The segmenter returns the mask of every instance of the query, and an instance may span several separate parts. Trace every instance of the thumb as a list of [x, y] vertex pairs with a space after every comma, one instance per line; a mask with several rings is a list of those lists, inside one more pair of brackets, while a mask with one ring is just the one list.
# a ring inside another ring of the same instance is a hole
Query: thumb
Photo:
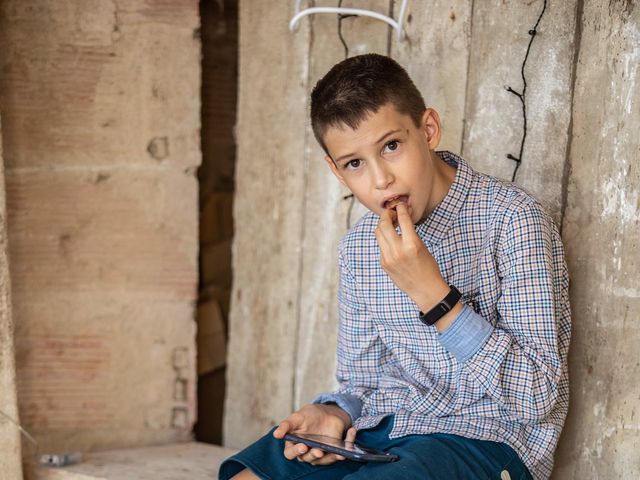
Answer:
[[345, 438], [345, 441], [352, 442], [352, 443], [355, 442], [357, 430], [354, 427], [350, 427], [347, 431]]
[[282, 439], [286, 433], [287, 433], [292, 430], [292, 426], [290, 422], [287, 420], [283, 420], [278, 426], [275, 430], [274, 429], [273, 435], [275, 438]]

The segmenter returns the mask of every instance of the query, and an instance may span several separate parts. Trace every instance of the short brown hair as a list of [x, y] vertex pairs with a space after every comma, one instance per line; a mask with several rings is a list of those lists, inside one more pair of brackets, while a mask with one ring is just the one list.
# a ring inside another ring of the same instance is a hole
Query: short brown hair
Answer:
[[361, 121], [387, 103], [391, 103], [399, 113], [409, 115], [418, 128], [426, 107], [423, 97], [407, 73], [394, 59], [378, 54], [365, 54], [349, 58], [335, 65], [315, 86], [311, 94], [311, 121], [314, 134], [318, 142], [328, 154], [323, 138], [329, 128], [344, 124], [353, 129], [357, 128]]

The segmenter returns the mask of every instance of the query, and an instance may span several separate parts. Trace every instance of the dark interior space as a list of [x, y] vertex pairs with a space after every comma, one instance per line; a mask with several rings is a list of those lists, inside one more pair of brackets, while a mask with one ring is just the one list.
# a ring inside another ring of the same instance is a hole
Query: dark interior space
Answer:
[[234, 169], [236, 148], [233, 130], [236, 119], [238, 37], [238, 11], [237, 0], [201, 0], [200, 5], [202, 53], [202, 136], [202, 164], [198, 172], [200, 187], [199, 197], [200, 211], [200, 273], [197, 321], [198, 325], [198, 419], [194, 428], [196, 439], [208, 443], [221, 444], [225, 383], [226, 346], [231, 285], [231, 242], [233, 235], [232, 209], [234, 189]]

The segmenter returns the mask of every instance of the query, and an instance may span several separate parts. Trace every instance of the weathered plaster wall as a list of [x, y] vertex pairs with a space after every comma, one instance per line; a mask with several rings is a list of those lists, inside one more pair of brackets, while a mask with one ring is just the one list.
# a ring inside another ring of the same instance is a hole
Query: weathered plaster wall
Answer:
[[[539, 197], [564, 229], [567, 257], [573, 281], [574, 337], [571, 353], [572, 405], [558, 454], [556, 478], [636, 478], [640, 475], [637, 410], [640, 406], [640, 369], [634, 349], [640, 338], [634, 319], [639, 317], [638, 179], [638, 79], [640, 8], [628, 1], [576, 0], [548, 3], [526, 67], [528, 128], [523, 159], [516, 181]], [[316, 393], [333, 387], [336, 312], [335, 303], [336, 274], [335, 247], [345, 228], [348, 201], [341, 200], [344, 192], [327, 170], [307, 124], [307, 97], [317, 78], [345, 54], [336, 36], [336, 16], [306, 18], [295, 35], [286, 30], [295, 2], [274, 10], [272, 2], [242, 2], [241, 7], [239, 142], [235, 217], [237, 230], [234, 246], [235, 282], [232, 309], [225, 443], [240, 448]], [[544, 2], [427, 1], [409, 2], [408, 41], [400, 42], [364, 17], [343, 20], [343, 31], [352, 55], [369, 51], [388, 52], [408, 69], [430, 103], [442, 112], [445, 134], [442, 147], [462, 152], [476, 169], [510, 179], [515, 165], [505, 155], [518, 153], [522, 131], [520, 101], [505, 90], [505, 84], [522, 92], [521, 66], [533, 28]], [[384, 12], [396, 10], [399, 2], [373, 1], [343, 3]], [[352, 221], [363, 211], [357, 208]]]
[[6, 169], [8, 222], [15, 329], [18, 398], [21, 422], [40, 442], [41, 451], [68, 451], [165, 442], [190, 438], [195, 415], [195, 327], [193, 315], [197, 281], [197, 242], [198, 188], [195, 173], [200, 160], [199, 132], [200, 56], [198, 3], [192, 0], [178, 2], [131, 0], [103, 1], [6, 1], [0, 7], [0, 103], [3, 115], [4, 164]]
[[[505, 90], [506, 85], [519, 92], [523, 91], [521, 68], [530, 38], [528, 32], [535, 24], [544, 5], [544, 1], [524, 2], [504, 2], [500, 0], [474, 1], [465, 120], [465, 128], [462, 153], [478, 170], [511, 180], [515, 164], [506, 154], [518, 156], [523, 132], [522, 106], [518, 98]], [[546, 10], [541, 20], [527, 63], [525, 72], [526, 80], [527, 134], [522, 163], [517, 174], [516, 182], [536, 195], [559, 223], [561, 218], [563, 185], [571, 110], [573, 61], [574, 55], [577, 0], [560, 1], [548, 1]]]
[[[226, 441], [232, 444], [242, 444], [287, 414], [293, 404], [293, 377], [299, 307], [299, 270], [303, 217], [305, 145], [304, 127], [306, 120], [305, 109], [308, 86], [308, 56], [309, 30], [304, 25], [295, 40], [284, 32], [290, 11], [286, 8], [274, 8], [271, 2], [240, 2], [240, 60], [238, 117], [236, 130], [238, 140], [236, 175], [236, 191], [246, 193], [237, 195], [234, 204], [234, 216], [242, 225], [236, 225], [233, 253], [234, 285], [232, 293], [233, 310], [230, 315], [229, 361], [227, 371], [227, 397], [225, 419]], [[275, 99], [287, 99], [278, 104]]]
[[563, 227], [564, 240], [572, 279], [571, 297], [574, 315], [573, 337], [570, 358], [572, 396], [571, 407], [558, 455], [557, 478], [568, 479], [632, 479], [640, 477], [640, 359], [638, 352], [640, 341], [640, 168], [640, 7], [632, 2], [600, 2], [591, 0], [584, 2], [582, 30], [575, 84], [568, 192]]
[[0, 480], [13, 480], [22, 478], [21, 451], [20, 434], [19, 430], [6, 416], [15, 421], [19, 421], [18, 416], [15, 375], [14, 325], [12, 316], [11, 301], [11, 291], [7, 245], [6, 212], [4, 172], [2, 149], [2, 127], [0, 122], [0, 411], [5, 414], [0, 414]]

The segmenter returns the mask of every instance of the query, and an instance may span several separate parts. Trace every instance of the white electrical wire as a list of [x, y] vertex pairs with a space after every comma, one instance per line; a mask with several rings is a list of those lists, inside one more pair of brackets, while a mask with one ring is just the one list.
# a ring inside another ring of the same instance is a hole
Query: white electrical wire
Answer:
[[7, 414], [4, 411], [0, 410], [0, 414], [2, 415], [17, 427], [24, 436], [35, 446], [36, 450], [36, 456], [39, 449], [39, 445], [38, 443], [33, 436], [22, 427], [17, 421]]
[[404, 39], [404, 31], [403, 26], [408, 0], [403, 0], [400, 9], [399, 16], [397, 21], [390, 17], [374, 11], [356, 8], [340, 7], [311, 7], [300, 11], [301, 0], [297, 0], [295, 9], [296, 13], [289, 23], [289, 27], [291, 31], [296, 31], [301, 18], [308, 15], [320, 13], [329, 13], [347, 15], [366, 16], [380, 20], [390, 25], [396, 30], [399, 40]]

